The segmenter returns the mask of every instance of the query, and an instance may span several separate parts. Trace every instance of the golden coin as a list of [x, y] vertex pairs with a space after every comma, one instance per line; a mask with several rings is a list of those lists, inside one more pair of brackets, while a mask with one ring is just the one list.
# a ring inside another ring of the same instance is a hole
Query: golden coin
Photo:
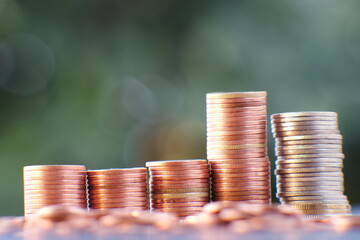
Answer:
[[344, 158], [345, 156], [344, 154], [340, 153], [319, 153], [317, 154], [302, 154], [294, 155], [278, 156], [278, 159], [281, 160], [296, 159], [313, 158], [335, 158], [339, 159], [340, 158]]
[[287, 202], [296, 201], [319, 201], [342, 200], [347, 200], [347, 196], [342, 194], [337, 194], [339, 195], [327, 195], [309, 196], [295, 196], [283, 197], [281, 198]]
[[350, 213], [350, 209], [317, 209], [315, 210], [302, 210], [300, 211], [304, 214], [343, 214]]
[[35, 171], [57, 171], [61, 170], [74, 171], [85, 171], [86, 169], [86, 167], [82, 165], [34, 165], [30, 166], [26, 166], [23, 168], [24, 172]]
[[328, 164], [338, 163], [342, 163], [343, 161], [343, 159], [329, 158], [307, 158], [303, 159], [294, 159], [282, 160], [278, 160], [274, 163], [281, 165], [294, 164], [310, 164], [314, 163], [315, 164], [320, 163], [318, 164], [323, 164], [330, 163]]
[[342, 163], [301, 163], [299, 164], [288, 164], [284, 165], [280, 164], [275, 164], [277, 165], [277, 169], [294, 169], [294, 170], [298, 168], [306, 168], [323, 167], [340, 168], [344, 167]]
[[351, 209], [351, 206], [348, 204], [302, 204], [300, 205], [292, 204], [287, 205], [289, 206], [296, 209], [303, 210], [308, 210], [325, 209]]
[[252, 98], [261, 97], [265, 97], [267, 96], [267, 92], [265, 91], [253, 91], [251, 92], [219, 92], [207, 93], [206, 95], [206, 99], [221, 99], [238, 98]]
[[150, 192], [152, 194], [156, 194], [173, 193], [187, 193], [204, 192], [208, 192], [211, 190], [208, 188], [185, 188], [183, 189], [151, 189]]
[[342, 190], [334, 191], [322, 190], [319, 190], [315, 191], [297, 191], [299, 192], [294, 191], [288, 192], [290, 191], [284, 192], [279, 192], [277, 193], [277, 197], [285, 197], [302, 196], [315, 196], [332, 195], [339, 195], [343, 194], [343, 192]]
[[285, 146], [302, 145], [325, 144], [329, 144], [340, 145], [344, 142], [340, 139], [324, 139], [326, 140], [318, 139], [311, 139], [309, 140], [303, 140], [285, 141], [281, 141], [275, 140], [276, 147], [277, 146]]
[[229, 150], [244, 149], [261, 148], [263, 149], [266, 148], [265, 144], [249, 144], [231, 145], [223, 145], [219, 144], [217, 145], [213, 144], [215, 145], [207, 145], [207, 149], [210, 150], [219, 150], [217, 149], [224, 150]]
[[148, 167], [159, 166], [169, 166], [173, 165], [177, 166], [193, 164], [199, 165], [203, 164], [207, 164], [206, 160], [202, 159], [193, 159], [191, 160], [176, 160], [160, 161], [156, 161], [146, 162], [146, 166]]
[[205, 203], [209, 202], [209, 196], [203, 197], [193, 197], [175, 198], [166, 198], [154, 199], [150, 197], [150, 204], [168, 203], [182, 203], [199, 202]]
[[294, 205], [319, 205], [338, 204], [344, 204], [349, 205], [349, 201], [347, 200], [311, 200], [299, 200], [295, 201], [290, 201], [285, 204]]
[[197, 192], [193, 193], [180, 193], [172, 194], [174, 193], [168, 194], [150, 194], [150, 198], [153, 199], [168, 199], [185, 198], [202, 197], [207, 197], [209, 196], [209, 192]]
[[335, 112], [323, 111], [310, 111], [308, 112], [293, 112], [279, 113], [273, 114], [271, 115], [271, 119], [285, 118], [288, 117], [316, 117], [314, 116], [321, 117], [336, 117], [339, 115]]

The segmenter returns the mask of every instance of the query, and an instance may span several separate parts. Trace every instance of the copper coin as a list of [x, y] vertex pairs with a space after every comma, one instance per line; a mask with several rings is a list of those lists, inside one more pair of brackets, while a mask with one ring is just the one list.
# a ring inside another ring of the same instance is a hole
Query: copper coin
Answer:
[[347, 200], [312, 200], [314, 201], [308, 200], [300, 200], [296, 201], [291, 201], [288, 203], [290, 206], [294, 204], [295, 205], [319, 205], [334, 204], [349, 204], [349, 201]]
[[244, 166], [241, 168], [234, 168], [224, 169], [226, 168], [220, 169], [214, 169], [212, 170], [212, 174], [230, 174], [234, 174], [238, 173], [240, 174], [244, 172], [262, 172], [264, 171], [268, 173], [270, 169], [269, 166], [263, 167], [252, 167]]
[[265, 91], [253, 91], [251, 92], [219, 92], [207, 93], [206, 95], [206, 99], [225, 99], [242, 98], [252, 98], [261, 97], [265, 97], [267, 96], [267, 92]]
[[118, 208], [122, 208], [120, 209], [124, 208], [130, 210], [137, 211], [148, 210], [148, 207], [146, 206], [134, 206], [118, 207], [111, 207], [113, 206], [107, 207], [100, 207], [95, 206], [91, 207], [93, 209], [104, 210]]
[[101, 175], [88, 175], [88, 177], [92, 179], [93, 178], [105, 178], [103, 179], [110, 178], [118, 178], [116, 179], [123, 178], [141, 178], [145, 177], [147, 173], [126, 173], [128, 174], [123, 173], [121, 174], [117, 174]]
[[130, 192], [147, 192], [147, 186], [142, 186], [144, 187], [127, 187], [109, 188], [105, 188], [93, 189], [89, 189], [89, 193], [92, 194], [106, 194]]
[[117, 193], [99, 194], [89, 194], [89, 198], [92, 199], [114, 198], [127, 197], [147, 197], [147, 192], [145, 191], [141, 191], [143, 192], [129, 192]]
[[177, 207], [173, 208], [169, 207], [164, 207], [158, 208], [163, 212], [173, 212], [178, 213], [185, 212], [196, 211], [200, 211], [198, 212], [202, 211], [202, 207], [198, 207], [194, 206], [195, 207]]
[[189, 165], [183, 166], [185, 165], [177, 166], [164, 166], [157, 167], [159, 166], [153, 167], [149, 167], [149, 169], [150, 171], [155, 170], [160, 171], [177, 170], [208, 170], [209, 168], [208, 164], [203, 164], [199, 165]]
[[266, 133], [267, 131], [266, 125], [265, 124], [263, 125], [240, 125], [228, 127], [226, 126], [219, 126], [213, 127], [207, 126], [207, 132], [244, 132], [246, 131], [248, 133]]
[[244, 196], [238, 195], [240, 196], [222, 196], [217, 197], [213, 196], [212, 199], [214, 201], [242, 201], [259, 200], [268, 200], [270, 199], [269, 195], [252, 195]]
[[287, 127], [306, 126], [337, 126], [338, 124], [338, 122], [336, 118], [332, 118], [334, 119], [332, 121], [326, 120], [314, 120], [296, 121], [285, 121], [271, 120], [271, 125], [274, 127]]
[[42, 178], [61, 177], [59, 176], [68, 177], [81, 177], [85, 178], [86, 176], [86, 172], [84, 171], [73, 171], [69, 170], [45, 171], [38, 171], [35, 170], [31, 171], [24, 171], [23, 174], [24, 177], [33, 177]]
[[209, 104], [207, 105], [206, 106], [206, 111], [208, 114], [213, 113], [224, 112], [228, 112], [232, 113], [233, 112], [239, 112], [243, 113], [250, 112], [266, 112], [267, 108], [264, 104], [256, 106], [236, 106], [230, 107], [232, 106], [226, 106], [218, 104]]
[[211, 137], [228, 136], [242, 136], [244, 137], [248, 135], [256, 135], [256, 134], [262, 137], [266, 136], [267, 132], [267, 130], [265, 129], [261, 129], [237, 130], [219, 130], [213, 129], [211, 130], [207, 129], [207, 137]]
[[24, 190], [49, 190], [53, 191], [62, 190], [76, 190], [76, 191], [80, 190], [84, 190], [86, 189], [86, 185], [84, 184], [80, 184], [82, 185], [24, 185]]
[[214, 141], [208, 140], [207, 143], [207, 147], [224, 146], [226, 146], [231, 145], [229, 146], [236, 145], [256, 145], [260, 146], [261, 143], [265, 148], [265, 143], [266, 145], [267, 141], [266, 139], [244, 139], [246, 140], [241, 140], [223, 141]]
[[212, 177], [229, 177], [227, 178], [235, 177], [233, 178], [247, 177], [254, 176], [252, 177], [261, 176], [266, 176], [270, 175], [269, 171], [262, 171], [258, 172], [252, 172], [234, 173], [235, 174], [227, 173], [212, 173]]
[[146, 166], [148, 167], [157, 166], [179, 166], [184, 165], [195, 164], [196, 165], [207, 164], [206, 160], [202, 159], [193, 159], [191, 160], [176, 160], [160, 161], [156, 161], [146, 162]]
[[147, 203], [143, 203], [139, 202], [140, 203], [134, 202], [136, 203], [102, 203], [92, 204], [91, 203], [90, 208], [98, 209], [99, 208], [122, 208], [137, 207], [146, 208], [147, 210], [148, 205]]
[[206, 103], [209, 104], [233, 103], [249, 103], [261, 101], [266, 101], [266, 97], [242, 97], [240, 98], [206, 98]]
[[253, 134], [251, 135], [244, 135], [226, 136], [207, 136], [207, 140], [208, 142], [211, 141], [247, 141], [250, 143], [254, 141], [261, 140], [265, 140], [267, 139], [267, 135], [265, 134]]
[[268, 185], [262, 186], [257, 185], [239, 186], [235, 187], [231, 186], [232, 187], [226, 186], [214, 186], [212, 190], [216, 193], [229, 192], [229, 193], [236, 192], [242, 192], [257, 191], [262, 191], [269, 192], [270, 190], [270, 188], [269, 183]]
[[85, 198], [81, 199], [25, 199], [25, 205], [30, 204], [30, 205], [35, 204], [40, 204], [49, 205], [66, 203], [71, 204], [86, 204], [87, 202]]
[[57, 194], [61, 195], [66, 194], [86, 194], [86, 189], [54, 189], [46, 190], [48, 189], [33, 190], [29, 190], [25, 189], [24, 192], [24, 194], [34, 194], [48, 195]]
[[273, 124], [286, 123], [291, 122], [289, 123], [304, 122], [314, 122], [312, 121], [325, 122], [327, 121], [332, 122], [337, 122], [338, 120], [338, 118], [333, 116], [324, 117], [314, 116], [310, 116], [306, 117], [285, 117], [276, 119], [272, 118], [271, 119], [271, 123]]
[[340, 131], [338, 130], [303, 130], [301, 131], [291, 131], [279, 132], [273, 133], [273, 136], [276, 138], [280, 137], [281, 138], [289, 136], [296, 136], [301, 135], [299, 136], [308, 135], [318, 135], [327, 134], [331, 135], [340, 134]]
[[239, 182], [256, 181], [268, 181], [270, 178], [270, 174], [266, 174], [268, 175], [258, 176], [241, 176], [229, 178], [228, 176], [219, 177], [217, 176], [213, 177], [211, 180], [212, 183], [233, 183]]
[[205, 203], [209, 202], [209, 198], [208, 196], [204, 197], [194, 197], [176, 198], [168, 198], [154, 199], [150, 197], [150, 204], [168, 203], [182, 203], [199, 202], [203, 202], [201, 203], [207, 202]]
[[155, 180], [150, 177], [149, 182], [149, 184], [183, 184], [203, 183], [209, 183], [209, 178], [191, 179], [173, 180], [175, 179]]
[[97, 180], [88, 180], [88, 184], [90, 185], [113, 184], [126, 185], [130, 185], [135, 184], [135, 185], [139, 184], [143, 184], [146, 183], [146, 179], [133, 180], [129, 181], [125, 181], [122, 179], [99, 179]]
[[262, 158], [267, 156], [267, 154], [265, 153], [245, 153], [247, 154], [229, 155], [230, 154], [224, 155], [216, 155], [212, 154], [210, 155], [208, 154], [209, 161], [216, 160], [223, 160], [230, 159], [235, 160], [247, 158]]
[[236, 100], [238, 101], [230, 100], [225, 100], [219, 99], [221, 100], [215, 99], [217, 100], [211, 99], [207, 100], [206, 103], [207, 106], [217, 106], [221, 108], [226, 108], [237, 107], [235, 108], [258, 106], [266, 106], [267, 102], [265, 98], [262, 99], [262, 100], [254, 98], [254, 101], [242, 101]]
[[133, 183], [146, 182], [147, 178], [147, 176], [143, 176], [143, 177], [130, 178], [126, 178], [108, 177], [95, 178], [95, 177], [88, 178], [88, 182], [94, 183], [107, 182], [117, 182], [119, 181], [123, 183], [127, 183], [129, 184]]
[[265, 189], [258, 190], [254, 189], [255, 190], [250, 189], [246, 189], [242, 190], [240, 188], [237, 192], [234, 188], [234, 191], [213, 191], [212, 196], [216, 197], [231, 196], [239, 196], [258, 195], [268, 195], [266, 196], [270, 197], [270, 190], [268, 187]]
[[186, 170], [180, 170], [175, 169], [171, 170], [151, 170], [149, 171], [150, 175], [154, 176], [161, 175], [194, 175], [199, 174], [200, 176], [205, 174], [205, 175], [209, 173], [209, 169], [199, 170], [194, 170], [190, 169]]
[[86, 167], [82, 165], [33, 165], [31, 166], [26, 166], [22, 169], [25, 171], [55, 171], [62, 170], [79, 171], [85, 171], [86, 169]]
[[174, 189], [151, 189], [150, 192], [152, 194], [166, 194], [175, 193], [189, 193], [204, 192], [208, 192], [210, 191], [209, 187], [207, 188], [192, 188]]
[[79, 180], [24, 180], [24, 185], [85, 185], [86, 183], [86, 179], [83, 179]]
[[306, 149], [304, 150], [286, 150], [278, 151], [280, 150], [275, 151], [276, 155], [279, 156], [297, 155], [306, 154], [318, 154], [339, 153], [341, 154], [342, 152], [341, 150], [333, 149]]
[[335, 158], [339, 159], [340, 158], [344, 158], [345, 156], [344, 154], [340, 153], [319, 153], [317, 154], [304, 154], [294, 155], [278, 156], [278, 159], [281, 160], [296, 159], [313, 158]]
[[322, 172], [320, 173], [331, 172], [341, 172], [341, 168], [337, 167], [314, 167], [310, 168], [310, 167], [308, 168], [297, 168], [289, 169], [291, 168], [280, 169], [276, 169], [275, 172], [276, 174], [280, 174], [280, 175], [284, 174], [301, 173], [315, 173]]
[[310, 173], [293, 173], [281, 174], [281, 178], [283, 179], [288, 178], [301, 178], [318, 177], [342, 177], [344, 176], [342, 172], [312, 172]]
[[244, 126], [242, 127], [248, 126], [248, 127], [252, 126], [257, 128], [262, 127], [266, 127], [267, 123], [267, 121], [266, 120], [250, 121], [233, 121], [231, 122], [227, 121], [221, 122], [223, 121], [216, 121], [209, 119], [206, 124], [207, 128], [212, 129], [210, 128], [227, 127], [231, 127]]
[[23, 177], [25, 181], [34, 181], [32, 180], [39, 181], [61, 181], [65, 180], [70, 181], [74, 180], [75, 181], [80, 181], [80, 180], [84, 181], [86, 178], [85, 174], [80, 174], [82, 175], [74, 175], [70, 176], [62, 175], [42, 175], [44, 176], [38, 175], [26, 175]]
[[86, 204], [84, 202], [83, 204], [79, 203], [66, 203], [62, 202], [64, 203], [50, 204], [25, 204], [25, 208], [28, 209], [39, 209], [45, 207], [54, 205], [71, 206], [75, 207], [86, 208]]
[[342, 145], [340, 144], [310, 144], [306, 145], [300, 145], [282, 146], [276, 146], [275, 150], [283, 151], [292, 150], [297, 150], [314, 149], [333, 149], [340, 150], [342, 149]]
[[209, 160], [209, 165], [213, 166], [217, 165], [228, 164], [232, 164], [237, 165], [235, 164], [252, 163], [256, 164], [258, 163], [269, 162], [269, 158], [267, 157], [263, 157], [265, 158], [251, 158], [237, 159], [233, 159], [215, 160]]
[[203, 197], [207, 197], [209, 196], [209, 192], [194, 192], [190, 193], [172, 193], [166, 194], [168, 193], [160, 194], [150, 194], [150, 198], [153, 199], [163, 199], [167, 198], [168, 199], [185, 198]]
[[100, 198], [92, 199], [90, 200], [91, 204], [97, 204], [114, 203], [133, 202], [140, 202], [147, 203], [147, 197], [142, 197], [128, 196], [130, 197], [122, 196], [124, 197], [114, 198]]
[[173, 189], [192, 188], [208, 188], [210, 184], [208, 183], [210, 182], [205, 182], [207, 183], [199, 183], [181, 184], [151, 184], [149, 185], [150, 189]]
[[117, 168], [109, 169], [91, 170], [87, 170], [87, 174], [90, 175], [108, 175], [117, 174], [122, 175], [120, 174], [137, 173], [146, 173], [146, 168], [144, 167], [136, 167], [134, 168]]
[[103, 189], [120, 188], [142, 188], [147, 186], [146, 180], [142, 182], [134, 183], [123, 183], [119, 182], [115, 183], [111, 183], [93, 184], [89, 184], [88, 188], [91, 189]]
[[45, 200], [56, 199], [60, 200], [63, 199], [83, 199], [86, 197], [85, 194], [48, 194], [38, 194], [26, 193], [24, 196], [25, 199], [41, 199]]
[[150, 207], [155, 208], [169, 208], [186, 207], [202, 207], [208, 203], [205, 202], [183, 202], [179, 203], [152, 203], [151, 202]]
[[339, 129], [337, 125], [309, 125], [305, 126], [289, 126], [285, 127], [275, 126], [272, 127], [272, 132], [275, 133], [282, 132], [301, 131], [338, 131]]
[[266, 181], [251, 181], [239, 182], [231, 183], [227, 182], [219, 183], [213, 183], [212, 186], [213, 189], [221, 189], [225, 188], [229, 189], [235, 189], [245, 187], [265, 187], [269, 188], [270, 184], [270, 181], [268, 180]]
[[267, 115], [256, 115], [258, 116], [253, 115], [249, 115], [245, 114], [239, 116], [235, 116], [229, 117], [225, 115], [227, 114], [221, 114], [220, 116], [217, 114], [209, 114], [208, 116], [207, 114], [206, 122], [209, 123], [227, 123], [234, 122], [232, 123], [239, 122], [237, 123], [246, 122], [264, 122], [264, 120], [267, 124]]
[[245, 144], [237, 145], [223, 145], [217, 144], [219, 145], [213, 145], [211, 146], [207, 145], [207, 151], [220, 151], [224, 150], [226, 151], [228, 150], [233, 151], [237, 150], [244, 151], [257, 151], [255, 150], [262, 151], [266, 151], [267, 148], [266, 148], [265, 144], [255, 144], [249, 145], [251, 144], [243, 145]]
[[210, 173], [203, 173], [201, 174], [193, 174], [185, 175], [185, 176], [180, 174], [168, 175], [155, 175], [151, 174], [150, 179], [151, 180], [173, 180], [190, 179], [205, 179], [210, 177]]
[[256, 163], [248, 162], [250, 163], [238, 164], [220, 164], [212, 165], [211, 168], [212, 170], [231, 169], [235, 169], [252, 168], [268, 168], [269, 171], [270, 163], [268, 162]]
[[246, 117], [254, 119], [258, 118], [262, 118], [266, 116], [267, 116], [266, 110], [256, 111], [249, 111], [235, 112], [217, 111], [211, 110], [207, 110], [206, 117], [207, 119], [212, 118], [225, 118], [229, 119], [242, 118]]
[[328, 200], [326, 201], [335, 200], [347, 200], [347, 196], [346, 196], [342, 194], [336, 195], [330, 194], [332, 195], [321, 195], [313, 196], [315, 195], [309, 196], [292, 196], [282, 197], [283, 200], [291, 202], [292, 201], [321, 201]]

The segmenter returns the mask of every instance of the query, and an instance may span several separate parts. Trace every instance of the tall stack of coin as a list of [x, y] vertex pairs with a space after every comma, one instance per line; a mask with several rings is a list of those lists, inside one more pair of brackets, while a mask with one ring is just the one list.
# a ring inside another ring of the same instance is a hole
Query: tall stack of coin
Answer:
[[125, 208], [136, 210], [143, 210], [148, 209], [147, 179], [147, 171], [145, 167], [140, 167], [138, 168], [105, 169], [101, 170], [88, 170], [87, 174], [89, 197], [89, 207], [94, 209]]
[[209, 163], [211, 167], [212, 181], [212, 199], [215, 201], [246, 201], [252, 203], [270, 203], [270, 166], [267, 151], [267, 107], [266, 92], [240, 92], [218, 93], [208, 93], [206, 97], [207, 105], [207, 154]]
[[276, 165], [277, 195], [282, 203], [289, 204], [310, 217], [319, 217], [349, 214], [351, 210], [347, 197], [344, 194], [344, 182], [342, 170], [344, 155], [342, 151], [342, 136], [338, 128], [338, 122], [337, 113], [333, 112], [292, 112], [286, 113], [275, 114], [271, 116], [273, 136], [276, 138], [276, 152], [277, 158]]
[[201, 211], [203, 206], [210, 201], [210, 190], [209, 177], [210, 179], [209, 167], [206, 160], [175, 160], [171, 161], [159, 161], [147, 162], [146, 165], [148, 167], [149, 171], [150, 206], [151, 210], [156, 210], [164, 212], [170, 212], [176, 214], [180, 217], [185, 217]]
[[35, 213], [41, 208], [52, 205], [64, 205], [85, 208], [87, 207], [86, 192], [86, 179], [85, 166], [77, 165], [36, 165], [34, 166], [27, 166], [23, 168], [24, 182], [24, 200], [25, 216], [29, 216]]

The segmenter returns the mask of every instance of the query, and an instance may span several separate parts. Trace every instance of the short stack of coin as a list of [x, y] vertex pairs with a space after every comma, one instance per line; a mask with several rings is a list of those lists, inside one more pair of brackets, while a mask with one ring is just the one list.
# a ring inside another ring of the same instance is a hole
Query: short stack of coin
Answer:
[[89, 197], [89, 207], [93, 209], [127, 208], [133, 210], [144, 210], [148, 209], [147, 177], [147, 169], [143, 166], [138, 168], [124, 168], [114, 169], [92, 170], [88, 170], [87, 174]]
[[276, 165], [277, 195], [282, 203], [289, 204], [293, 207], [300, 210], [309, 217], [320, 217], [350, 214], [351, 208], [344, 192], [344, 182], [342, 170], [344, 155], [342, 151], [342, 136], [338, 128], [338, 122], [337, 113], [333, 112], [291, 112], [285, 113], [275, 114], [271, 116], [273, 136], [276, 138], [276, 152], [277, 158]]
[[252, 203], [270, 204], [270, 166], [267, 151], [267, 102], [266, 98], [267, 92], [260, 92], [240, 92], [218, 93], [208, 93], [206, 97], [207, 105], [207, 154], [209, 163], [211, 167], [212, 181], [212, 199], [215, 201], [244, 201]]
[[201, 211], [203, 206], [210, 201], [210, 185], [209, 180], [210, 176], [209, 167], [206, 160], [174, 160], [170, 161], [157, 161], [147, 162], [146, 165], [149, 170], [150, 209], [164, 212], [168, 212], [176, 214], [180, 217], [184, 217], [192, 215]]
[[85, 166], [77, 165], [35, 165], [33, 166], [25, 166], [23, 170], [24, 180], [24, 202], [25, 216], [30, 216], [36, 213], [41, 208], [52, 205], [62, 205], [86, 208], [87, 206], [86, 191], [86, 170]]

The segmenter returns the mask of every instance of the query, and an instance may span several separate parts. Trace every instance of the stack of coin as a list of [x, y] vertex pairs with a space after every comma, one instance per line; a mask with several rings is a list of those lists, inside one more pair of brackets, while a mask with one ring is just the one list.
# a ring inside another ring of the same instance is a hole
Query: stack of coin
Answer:
[[344, 154], [342, 152], [342, 136], [338, 128], [338, 122], [337, 113], [333, 112], [293, 112], [276, 114], [271, 116], [273, 136], [276, 138], [276, 152], [277, 158], [276, 165], [277, 195], [282, 203], [289, 204], [293, 207], [300, 210], [309, 217], [320, 217], [349, 214], [351, 210], [347, 197], [344, 194], [344, 182], [342, 170]]
[[143, 210], [148, 209], [147, 179], [147, 171], [145, 167], [140, 167], [138, 168], [105, 169], [101, 170], [88, 170], [87, 174], [89, 197], [89, 207], [93, 209], [127, 208], [133, 210]]
[[210, 179], [209, 167], [206, 160], [175, 160], [171, 161], [159, 161], [147, 162], [146, 165], [148, 167], [149, 171], [150, 206], [151, 210], [156, 210], [164, 212], [168, 212], [176, 214], [180, 217], [185, 217], [201, 211], [203, 206], [210, 201], [210, 190], [209, 177]]
[[208, 93], [206, 97], [207, 105], [207, 154], [209, 163], [211, 167], [212, 181], [212, 199], [215, 201], [243, 201], [260, 204], [270, 204], [270, 166], [267, 151], [267, 119], [266, 92], [231, 92], [229, 93]]
[[87, 207], [86, 192], [86, 177], [85, 166], [77, 165], [36, 165], [34, 166], [27, 166], [23, 168], [24, 180], [24, 202], [25, 216], [29, 216], [36, 213], [41, 208], [52, 205], [64, 205], [85, 208]]

